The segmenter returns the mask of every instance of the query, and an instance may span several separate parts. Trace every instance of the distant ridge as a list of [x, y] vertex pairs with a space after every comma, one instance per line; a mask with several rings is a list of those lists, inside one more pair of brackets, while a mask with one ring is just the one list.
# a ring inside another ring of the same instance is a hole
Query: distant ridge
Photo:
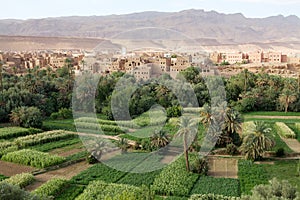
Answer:
[[[88, 37], [99, 38], [110, 38], [125, 31], [131, 30], [144, 27], [157, 27], [177, 31], [187, 35], [192, 38], [201, 40], [208, 39], [211, 44], [239, 44], [244, 43], [269, 42], [300, 41], [300, 19], [296, 16], [291, 16], [285, 17], [281, 15], [264, 18], [245, 18], [241, 13], [233, 14], [224, 14], [213, 11], [196, 10], [192, 9], [178, 12], [145, 12], [121, 15], [97, 16], [92, 16], [82, 17], [78, 16], [38, 19], [22, 20], [0, 20], [0, 35], [17, 36], [17, 35], [28, 36], [65, 37], [80, 37], [84, 38]], [[147, 33], [149, 35], [140, 35], [139, 31], [134, 33], [134, 38], [142, 38], [146, 40], [153, 36], [155, 31]], [[159, 39], [170, 39], [170, 36], [166, 35]]]

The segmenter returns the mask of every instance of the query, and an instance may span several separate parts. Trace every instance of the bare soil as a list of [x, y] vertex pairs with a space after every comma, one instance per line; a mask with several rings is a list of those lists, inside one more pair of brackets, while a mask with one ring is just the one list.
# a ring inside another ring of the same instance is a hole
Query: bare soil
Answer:
[[1, 161], [0, 162], [0, 174], [7, 176], [12, 176], [17, 174], [24, 173], [32, 172], [38, 169], [28, 166], [26, 166], [9, 162]]
[[83, 162], [76, 163], [72, 165], [66, 167], [51, 171], [41, 174], [36, 175], [35, 177], [36, 181], [32, 184], [26, 187], [25, 189], [28, 191], [32, 191], [34, 190], [44, 183], [51, 179], [51, 178], [58, 177], [64, 178], [69, 180], [70, 179], [74, 176], [90, 167], [91, 165], [87, 163], [85, 162], [87, 161], [81, 161]]
[[210, 157], [208, 161], [209, 165], [209, 169], [208, 174], [210, 176], [216, 177], [233, 178], [238, 178], [238, 161], [237, 159], [229, 158], [222, 158]]

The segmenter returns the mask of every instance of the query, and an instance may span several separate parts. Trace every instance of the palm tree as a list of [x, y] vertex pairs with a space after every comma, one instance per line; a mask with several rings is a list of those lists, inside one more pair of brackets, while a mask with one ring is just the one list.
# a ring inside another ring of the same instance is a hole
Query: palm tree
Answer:
[[200, 113], [200, 120], [207, 129], [213, 122], [214, 121], [213, 116], [211, 109], [212, 108], [208, 105], [206, 103], [203, 107], [203, 109]]
[[284, 106], [285, 110], [285, 112], [288, 112], [288, 109], [289, 105], [297, 100], [297, 96], [296, 95], [293, 91], [288, 89], [284, 89], [282, 92], [282, 93], [279, 98], [279, 101], [282, 106]]
[[256, 160], [261, 157], [265, 151], [271, 149], [275, 144], [275, 143], [268, 135], [270, 134], [271, 130], [263, 121], [256, 121], [255, 123], [254, 121], [254, 125], [255, 126], [246, 131], [247, 132], [249, 133], [244, 137], [242, 146], [241, 147], [242, 152], [245, 156], [246, 159], [252, 160]]
[[237, 111], [233, 109], [228, 107], [226, 110], [225, 118], [223, 126], [223, 130], [227, 132], [228, 135], [230, 135], [234, 133], [239, 133], [241, 130], [242, 129], [241, 124], [243, 120], [241, 114]]
[[126, 153], [127, 151], [128, 146], [129, 148], [128, 140], [124, 138], [120, 138], [117, 142], [117, 146], [120, 148], [122, 153]]
[[190, 169], [189, 165], [188, 152], [188, 144], [189, 138], [197, 133], [197, 126], [196, 128], [197, 123], [195, 123], [196, 121], [188, 117], [186, 117], [182, 116], [180, 121], [179, 124], [180, 128], [178, 132], [176, 134], [177, 137], [183, 137], [183, 141], [184, 153], [186, 165], [186, 170], [189, 171]]
[[165, 146], [169, 143], [170, 139], [168, 135], [167, 135], [165, 131], [161, 130], [159, 131], [155, 131], [151, 138], [151, 142], [152, 146], [154, 146], [160, 148]]

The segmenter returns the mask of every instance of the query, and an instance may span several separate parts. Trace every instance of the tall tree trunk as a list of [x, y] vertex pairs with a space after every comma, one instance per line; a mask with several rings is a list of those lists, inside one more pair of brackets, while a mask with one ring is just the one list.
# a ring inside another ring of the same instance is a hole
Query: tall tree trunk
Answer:
[[188, 154], [188, 149], [187, 145], [186, 134], [184, 134], [184, 153], [186, 165], [186, 170], [189, 171], [190, 171], [189, 163]]

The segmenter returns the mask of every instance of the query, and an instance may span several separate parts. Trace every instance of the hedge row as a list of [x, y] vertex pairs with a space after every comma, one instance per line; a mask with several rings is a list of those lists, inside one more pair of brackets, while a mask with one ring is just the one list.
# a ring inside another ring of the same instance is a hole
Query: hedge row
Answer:
[[81, 195], [76, 198], [76, 200], [98, 199], [120, 200], [144, 200], [149, 198], [149, 193], [150, 192], [145, 189], [133, 186], [118, 184], [111, 183], [107, 183], [100, 181], [92, 181], [87, 187]]
[[29, 173], [22, 173], [20, 174], [19, 174], [12, 176], [9, 178], [4, 180], [4, 182], [6, 182], [13, 185], [20, 186], [18, 187], [23, 188], [29, 185], [33, 182], [34, 182], [35, 179], [33, 175]]
[[0, 129], [0, 139], [9, 139], [17, 137], [29, 135], [44, 132], [40, 129], [31, 128], [13, 127], [5, 127]]
[[296, 135], [293, 130], [290, 129], [285, 123], [281, 122], [276, 122], [274, 126], [278, 134], [280, 134], [282, 137], [287, 138], [296, 138]]
[[38, 195], [41, 196], [53, 196], [55, 197], [59, 192], [63, 190], [63, 188], [67, 185], [68, 181], [66, 179], [58, 178], [53, 178], [51, 179], [39, 187], [35, 190], [34, 189], [33, 193]]
[[41, 152], [35, 150], [27, 149], [11, 152], [7, 154], [2, 157], [2, 160], [6, 161], [25, 165], [39, 168], [43, 168], [58, 164], [59, 164], [65, 161], [65, 158], [64, 158], [60, 156], [52, 155], [47, 153]]
[[10, 152], [12, 152], [18, 150], [18, 146], [16, 145], [15, 144], [15, 143], [7, 141], [3, 142], [1, 142], [0, 145], [0, 158], [4, 155]]
[[38, 134], [25, 136], [24, 137], [20, 137], [14, 140], [15, 144], [22, 148], [30, 146], [33, 146], [38, 144], [42, 144], [50, 142], [57, 141], [63, 139], [72, 138], [76, 136], [76, 134], [72, 132], [69, 132], [61, 130], [57, 130], [53, 131], [50, 131]]
[[124, 130], [124, 129], [117, 126], [111, 125], [100, 125], [95, 123], [77, 122], [76, 125], [76, 127], [81, 129], [85, 129], [85, 132], [99, 133], [101, 130], [105, 132], [112, 132], [117, 134], [126, 132], [128, 130]]

